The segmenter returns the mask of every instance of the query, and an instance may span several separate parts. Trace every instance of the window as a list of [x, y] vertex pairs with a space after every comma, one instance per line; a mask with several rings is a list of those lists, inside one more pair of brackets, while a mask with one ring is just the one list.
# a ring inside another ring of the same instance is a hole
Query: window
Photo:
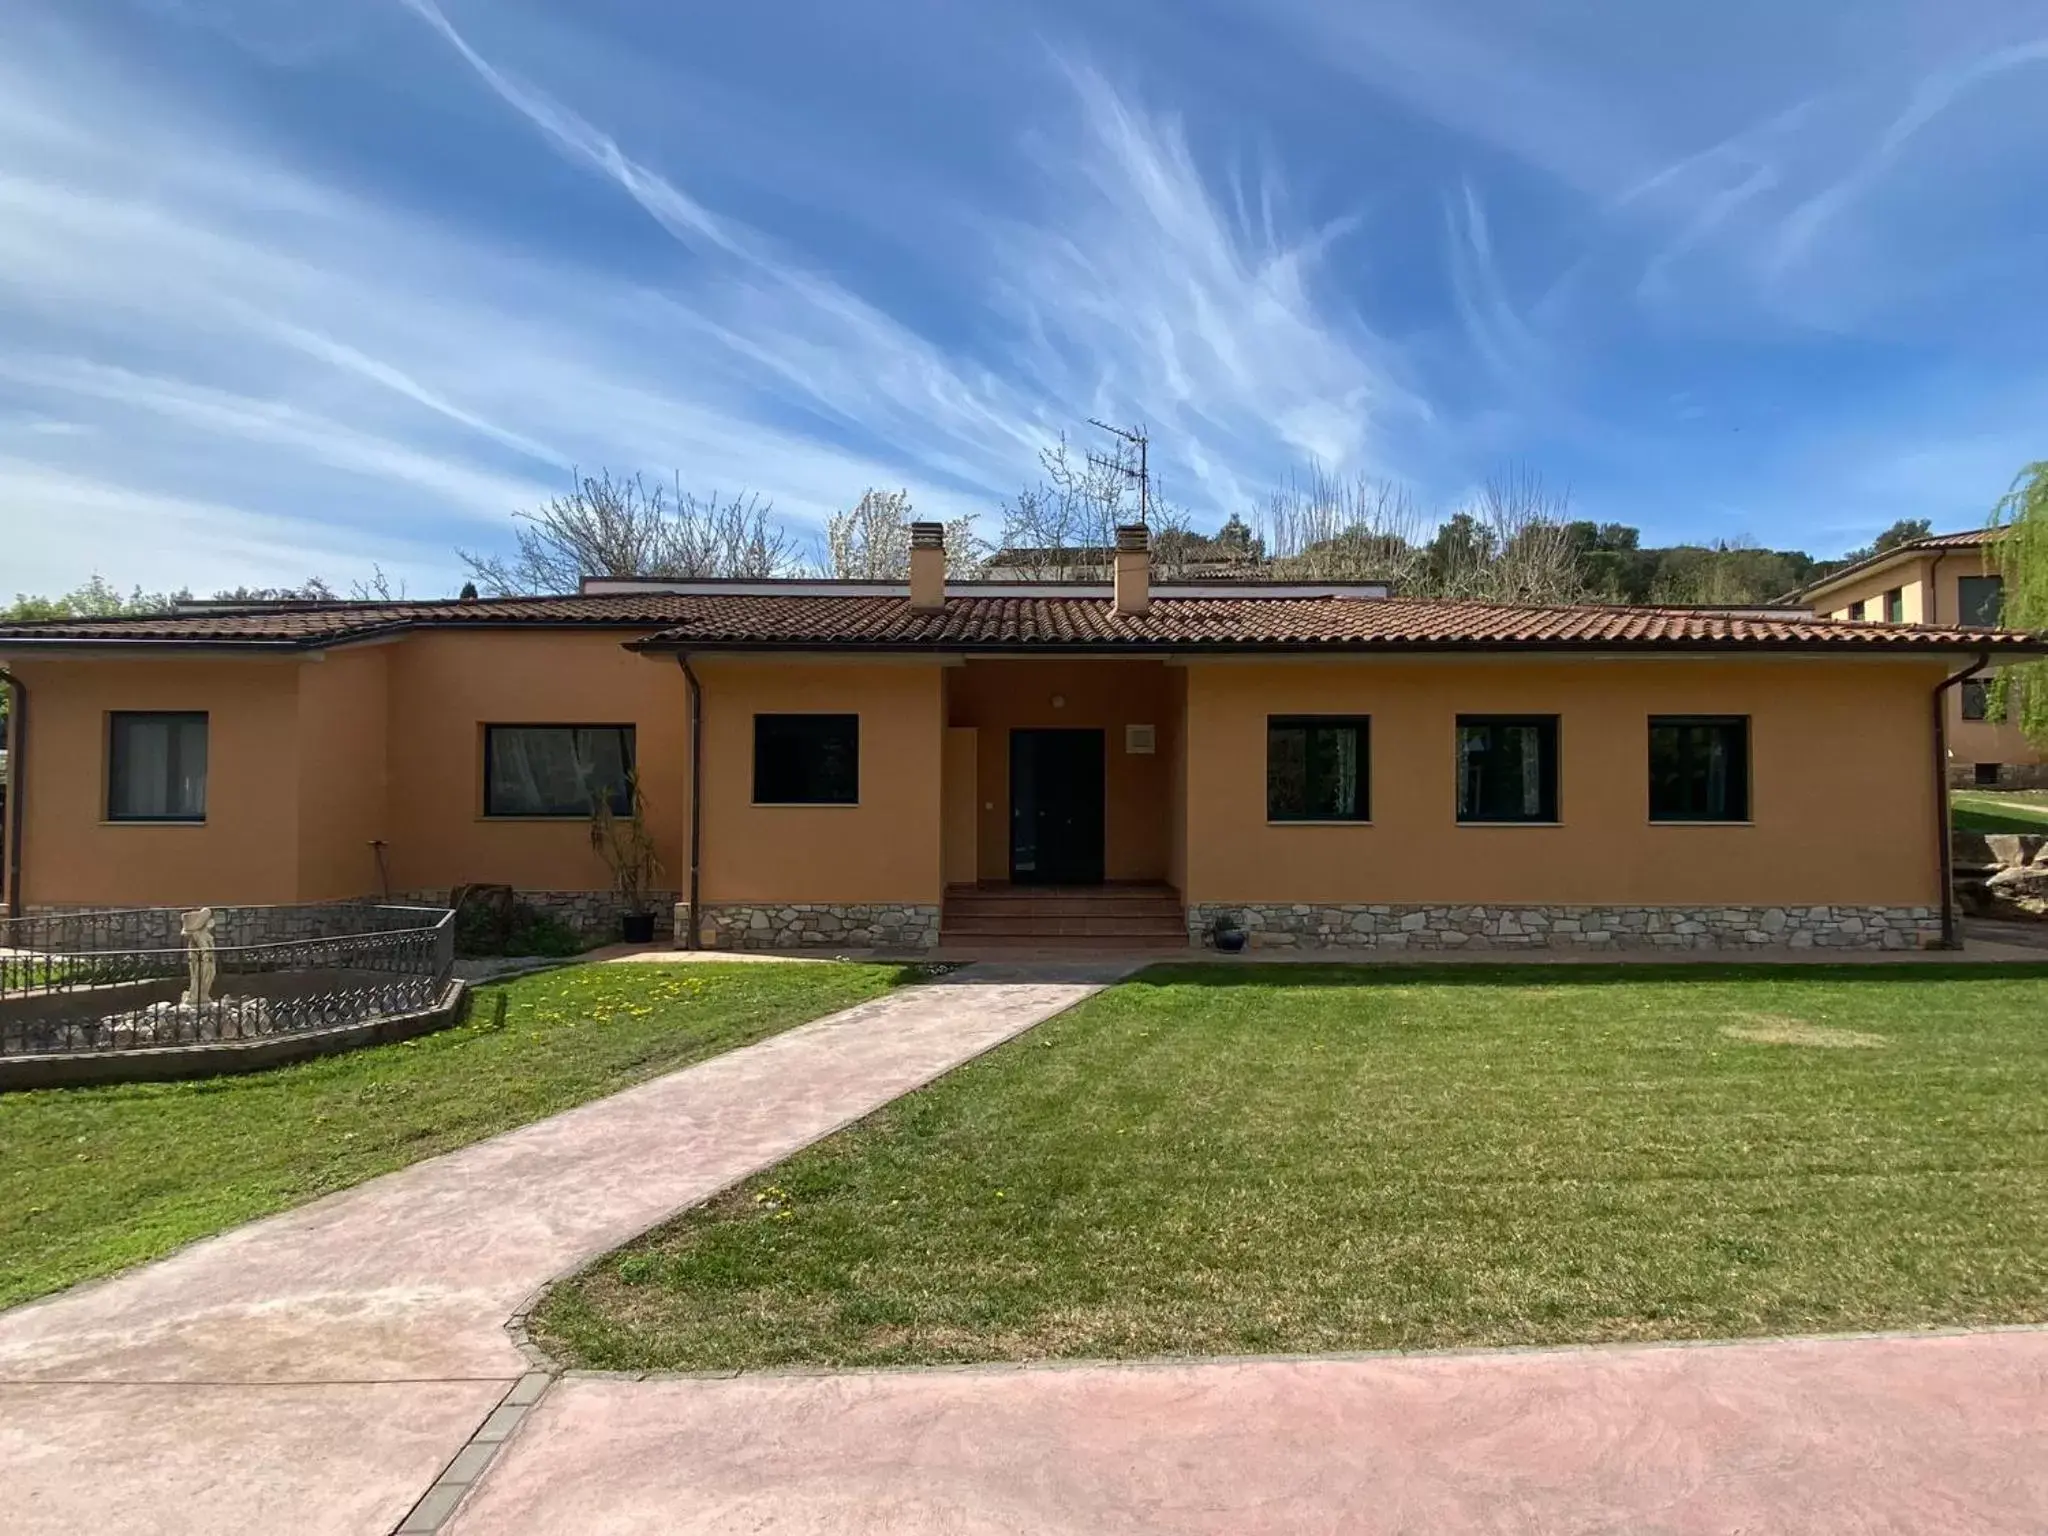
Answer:
[[1747, 717], [1651, 717], [1649, 724], [1649, 808], [1651, 821], [1745, 821], [1749, 819], [1749, 723]]
[[1983, 721], [1988, 718], [1989, 706], [1989, 688], [1987, 682], [1981, 679], [1970, 679], [1961, 684], [1961, 717], [1967, 721]]
[[107, 817], [111, 821], [201, 822], [205, 821], [208, 756], [208, 715], [203, 712], [156, 713], [116, 712], [110, 715]]
[[1369, 819], [1369, 719], [1365, 717], [1268, 717], [1268, 819], [1275, 821], [1364, 821]]
[[2000, 623], [2002, 612], [2002, 578], [1998, 576], [1966, 576], [1958, 579], [1959, 623], [1968, 626], [1995, 627]]
[[1848, 610], [1848, 617], [1850, 621], [1855, 622], [1863, 621], [1865, 617], [1865, 603], [1862, 599], [1851, 603]]
[[635, 730], [630, 725], [490, 725], [485, 728], [485, 815], [495, 817], [589, 817], [599, 796], [607, 797], [614, 814], [629, 815], [632, 806], [628, 779], [635, 767]]
[[1558, 750], [1558, 721], [1556, 716], [1516, 717], [1459, 716], [1457, 723], [1458, 779], [1457, 819], [1462, 822], [1555, 822], [1558, 818], [1557, 764]]
[[1975, 763], [1974, 768], [1974, 782], [1976, 786], [1995, 788], [2000, 784], [2001, 765], [1997, 763]]
[[859, 716], [854, 714], [756, 714], [755, 727], [753, 800], [758, 804], [856, 804], [859, 797]]
[[1903, 588], [1896, 588], [1886, 591], [1884, 598], [1884, 618], [1886, 623], [1904, 623], [1904, 613]]

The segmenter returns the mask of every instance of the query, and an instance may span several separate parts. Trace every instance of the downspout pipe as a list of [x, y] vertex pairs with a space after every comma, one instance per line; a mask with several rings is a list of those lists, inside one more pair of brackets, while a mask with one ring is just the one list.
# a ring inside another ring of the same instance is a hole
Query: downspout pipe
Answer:
[[702, 769], [702, 687], [687, 654], [678, 652], [677, 658], [689, 690], [690, 768], [689, 821], [688, 928], [683, 947], [693, 951], [701, 948], [701, 923], [699, 915], [701, 859]]
[[1933, 732], [1933, 769], [1940, 891], [1941, 947], [1946, 951], [1960, 948], [1953, 884], [1953, 850], [1947, 767], [1946, 696], [1948, 691], [1983, 672], [1990, 664], [1989, 652], [1979, 654], [1970, 665], [1936, 685], [1931, 696]]
[[10, 919], [23, 916], [22, 869], [22, 852], [25, 823], [25, 794], [28, 730], [28, 688], [17, 674], [0, 671], [0, 678], [10, 690], [6, 847], [7, 853], [7, 909]]

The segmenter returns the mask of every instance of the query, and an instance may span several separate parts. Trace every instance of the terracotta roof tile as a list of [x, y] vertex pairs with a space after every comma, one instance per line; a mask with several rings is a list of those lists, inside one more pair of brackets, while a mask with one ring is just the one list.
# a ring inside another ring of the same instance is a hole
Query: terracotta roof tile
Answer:
[[313, 649], [426, 627], [562, 626], [637, 631], [628, 642], [651, 649], [856, 647], [870, 649], [982, 650], [1087, 648], [1148, 650], [1709, 649], [1975, 651], [2048, 653], [2048, 635], [1828, 621], [1804, 616], [1662, 607], [1501, 605], [1428, 599], [1230, 594], [1158, 598], [1142, 617], [1116, 615], [1104, 587], [1101, 596], [978, 596], [956, 590], [941, 613], [914, 613], [903, 596], [793, 583], [788, 591], [763, 592], [758, 585], [725, 590], [423, 603], [311, 605], [112, 619], [62, 620], [0, 626], [0, 650], [43, 645], [131, 644]]
[[0, 626], [0, 641], [58, 642], [63, 640], [176, 644], [327, 645], [425, 626], [568, 625], [601, 628], [657, 628], [674, 622], [680, 611], [675, 595], [653, 591], [646, 594], [518, 598], [465, 601], [268, 605], [117, 618], [44, 620]]
[[902, 600], [886, 597], [690, 597], [678, 622], [642, 644], [658, 648], [733, 645], [789, 646], [843, 644], [893, 647], [980, 648], [1091, 646], [1171, 649], [1356, 648], [1840, 647], [1866, 649], [2048, 648], [2048, 639], [2012, 634], [1834, 622], [1798, 616], [1771, 617], [1691, 609], [1603, 606], [1542, 607], [1415, 599], [1203, 597], [1157, 599], [1143, 617], [1118, 616], [1106, 598], [952, 597], [941, 614], [914, 614]]

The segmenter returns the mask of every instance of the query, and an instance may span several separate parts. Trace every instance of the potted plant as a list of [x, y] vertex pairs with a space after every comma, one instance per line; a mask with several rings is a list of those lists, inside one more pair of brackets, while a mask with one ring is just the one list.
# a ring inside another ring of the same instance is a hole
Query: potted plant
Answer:
[[645, 805], [636, 774], [628, 773], [624, 783], [626, 809], [623, 815], [615, 809], [610, 791], [594, 795], [590, 831], [591, 842], [610, 869], [620, 902], [622, 938], [628, 943], [649, 943], [653, 939], [655, 916], [650, 890], [664, 870], [645, 824]]
[[1219, 952], [1234, 953], [1244, 950], [1247, 940], [1247, 931], [1242, 927], [1238, 913], [1224, 913], [1217, 917], [1212, 926], [1211, 935], [1214, 946]]

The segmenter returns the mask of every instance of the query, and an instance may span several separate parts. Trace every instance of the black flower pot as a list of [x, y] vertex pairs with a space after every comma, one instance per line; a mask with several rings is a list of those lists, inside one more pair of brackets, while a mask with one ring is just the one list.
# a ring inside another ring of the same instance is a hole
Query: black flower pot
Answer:
[[622, 914], [621, 923], [623, 941], [629, 944], [649, 944], [654, 940], [655, 916], [653, 912], [629, 912]]
[[1227, 953], [1236, 953], [1243, 950], [1247, 941], [1247, 933], [1239, 929], [1219, 929], [1213, 934], [1216, 950]]

